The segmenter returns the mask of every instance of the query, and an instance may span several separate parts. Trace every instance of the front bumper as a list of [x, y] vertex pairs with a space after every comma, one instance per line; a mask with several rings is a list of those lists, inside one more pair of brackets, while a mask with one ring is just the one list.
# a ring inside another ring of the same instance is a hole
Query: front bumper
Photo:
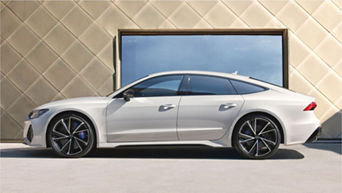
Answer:
[[31, 144], [33, 137], [33, 129], [31, 124], [29, 124], [29, 126], [24, 128], [24, 144], [29, 145]]
[[317, 141], [317, 140], [321, 134], [321, 132], [322, 128], [320, 127], [318, 127], [307, 140], [305, 143], [309, 143]]
[[46, 122], [44, 121], [45, 119], [38, 118], [36, 119], [26, 119], [24, 129], [23, 135], [24, 139], [24, 144], [32, 146], [35, 146], [46, 147], [45, 135], [46, 129]]

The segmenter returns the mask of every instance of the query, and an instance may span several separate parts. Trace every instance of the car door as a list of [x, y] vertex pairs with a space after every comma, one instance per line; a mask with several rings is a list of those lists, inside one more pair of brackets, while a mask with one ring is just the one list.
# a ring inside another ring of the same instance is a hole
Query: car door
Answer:
[[176, 130], [177, 113], [180, 96], [178, 96], [178, 90], [183, 77], [182, 75], [168, 75], [151, 78], [146, 80], [133, 86], [129, 90], [133, 96], [128, 102], [122, 98], [123, 92], [114, 98], [107, 108], [107, 140], [110, 142], [131, 142], [154, 141], [169, 141], [178, 140]]
[[239, 113], [244, 101], [242, 96], [236, 94], [236, 92], [228, 79], [214, 76], [196, 75], [189, 75], [184, 78], [182, 89], [185, 95], [181, 99], [179, 109], [177, 127], [178, 135], [180, 140], [212, 140], [221, 138], [223, 136], [227, 129], [231, 127], [233, 121]]

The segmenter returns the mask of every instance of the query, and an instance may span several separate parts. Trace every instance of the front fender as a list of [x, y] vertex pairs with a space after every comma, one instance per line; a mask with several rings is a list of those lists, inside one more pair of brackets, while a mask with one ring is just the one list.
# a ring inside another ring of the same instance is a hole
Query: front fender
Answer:
[[[98, 144], [101, 142], [106, 141], [105, 137], [106, 137], [105, 133], [102, 131], [106, 129], [102, 129], [102, 130], [99, 128], [105, 128], [105, 121], [103, 120], [98, 120], [103, 118], [106, 116], [102, 116], [96, 115], [99, 113], [92, 112], [94, 113], [90, 113], [83, 109], [79, 108], [57, 108], [59, 109], [54, 109], [53, 112], [50, 113], [48, 118], [44, 125], [44, 129], [42, 134], [45, 136], [44, 144], [43, 144], [46, 148], [47, 146], [47, 141], [46, 143], [47, 137], [47, 130], [51, 121], [57, 116], [60, 114], [68, 112], [74, 112], [82, 114], [88, 118], [92, 123], [95, 131], [97, 144]], [[101, 123], [102, 121], [102, 125]]]

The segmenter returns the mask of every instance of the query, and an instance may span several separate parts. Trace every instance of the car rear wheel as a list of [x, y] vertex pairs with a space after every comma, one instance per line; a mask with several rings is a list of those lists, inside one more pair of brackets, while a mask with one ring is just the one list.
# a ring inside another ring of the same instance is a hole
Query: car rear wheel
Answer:
[[83, 156], [90, 152], [94, 145], [95, 137], [91, 124], [84, 118], [78, 115], [74, 114], [64, 114], [57, 117], [51, 122], [50, 127], [48, 131], [48, 139], [51, 146], [54, 151], [59, 155], [63, 157], [69, 157], [74, 158]]
[[235, 149], [243, 156], [248, 158], [257, 159], [263, 159], [268, 158], [275, 154], [279, 146], [281, 139], [280, 135], [280, 131], [277, 125], [273, 120], [266, 116], [260, 115], [252, 115], [243, 118], [239, 121], [234, 130], [233, 135], [233, 144]]

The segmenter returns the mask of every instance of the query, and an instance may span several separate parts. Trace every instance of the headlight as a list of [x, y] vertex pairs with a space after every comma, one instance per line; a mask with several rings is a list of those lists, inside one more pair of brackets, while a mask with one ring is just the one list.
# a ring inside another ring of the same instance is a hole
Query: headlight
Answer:
[[33, 119], [37, 118], [42, 115], [49, 110], [47, 109], [42, 109], [38, 110], [34, 110], [28, 115], [29, 119]]

